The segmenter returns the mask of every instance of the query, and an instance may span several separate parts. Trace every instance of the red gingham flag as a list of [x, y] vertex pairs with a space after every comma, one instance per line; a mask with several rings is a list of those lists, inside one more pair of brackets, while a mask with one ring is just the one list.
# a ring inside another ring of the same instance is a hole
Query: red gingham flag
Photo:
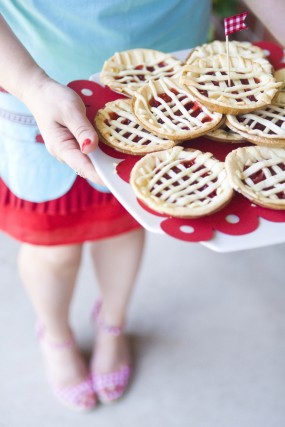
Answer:
[[244, 12], [244, 13], [237, 15], [232, 16], [224, 19], [225, 33], [226, 37], [227, 36], [235, 32], [239, 31], [243, 29], [247, 29], [249, 27], [245, 25], [244, 21], [246, 17], [248, 14], [248, 12]]

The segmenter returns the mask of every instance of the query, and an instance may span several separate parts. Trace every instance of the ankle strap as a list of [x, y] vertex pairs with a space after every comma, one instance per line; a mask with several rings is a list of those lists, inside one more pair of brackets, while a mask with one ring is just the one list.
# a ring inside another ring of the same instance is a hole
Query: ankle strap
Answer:
[[43, 324], [39, 322], [37, 322], [36, 327], [36, 335], [38, 340], [44, 340], [45, 343], [50, 347], [58, 350], [74, 346], [75, 342], [75, 341], [72, 335], [68, 338], [64, 340], [60, 341], [56, 341], [52, 340], [46, 336], [46, 330]]
[[110, 335], [117, 336], [121, 335], [123, 331], [124, 327], [124, 325], [120, 326], [113, 326], [106, 323], [101, 319], [100, 318], [100, 313], [102, 305], [102, 301], [97, 301], [94, 306], [92, 313], [92, 319], [96, 321], [96, 325], [103, 331]]

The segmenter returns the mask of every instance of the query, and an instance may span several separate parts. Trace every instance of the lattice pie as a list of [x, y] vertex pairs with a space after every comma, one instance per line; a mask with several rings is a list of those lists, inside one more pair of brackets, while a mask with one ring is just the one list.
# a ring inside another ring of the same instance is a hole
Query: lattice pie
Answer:
[[191, 93], [208, 107], [215, 111], [227, 114], [240, 114], [258, 109], [270, 103], [279, 88], [282, 84], [277, 82], [271, 74], [266, 72], [260, 64], [255, 61], [235, 56], [230, 57], [231, 70], [230, 74], [231, 80], [229, 87], [228, 82], [227, 59], [225, 54], [220, 54], [195, 61], [193, 64], [187, 64], [184, 66], [181, 78], [181, 83], [185, 85]]
[[135, 115], [144, 127], [159, 136], [175, 140], [184, 140], [194, 138], [206, 133], [220, 125], [222, 119], [222, 115], [218, 113], [214, 113], [195, 99], [184, 87], [180, 86], [177, 80], [165, 78], [157, 80], [152, 80], [135, 93], [133, 100], [133, 110]]
[[247, 142], [247, 140], [241, 135], [235, 131], [231, 130], [227, 125], [225, 121], [220, 127], [206, 134], [205, 136], [209, 139], [220, 142], [233, 143], [240, 143]]
[[98, 111], [95, 120], [95, 124], [101, 140], [108, 145], [119, 151], [126, 153], [139, 155], [170, 148], [176, 144], [174, 141], [166, 139], [156, 136], [145, 129], [139, 124], [131, 109], [131, 99], [121, 99], [107, 103], [104, 108]]
[[210, 214], [220, 209], [226, 205], [232, 197], [233, 191], [229, 184], [223, 163], [214, 158], [211, 153], [204, 153], [198, 150], [188, 149], [184, 150], [183, 147], [177, 146], [171, 149], [147, 155], [137, 162], [132, 171], [130, 183], [137, 197], [152, 209], [161, 213], [165, 213], [175, 217], [199, 217]]
[[242, 194], [256, 204], [273, 209], [285, 209], [285, 149], [263, 147], [255, 146], [250, 147], [243, 147], [233, 151], [226, 157], [225, 164], [230, 183], [234, 189]]
[[161, 77], [176, 77], [181, 74], [182, 65], [181, 61], [168, 54], [158, 51], [150, 49], [135, 49], [127, 51], [119, 52], [105, 62], [100, 77], [101, 82], [108, 86], [115, 91], [131, 96], [148, 81], [152, 79], [157, 79]]
[[264, 145], [274, 147], [285, 147], [285, 97], [283, 92], [279, 92], [271, 105], [261, 109], [248, 113], [236, 116], [228, 115], [226, 124], [234, 131], [239, 133], [246, 139], [257, 145]]
[[[265, 71], [271, 73], [272, 71], [272, 66], [269, 61], [265, 59], [265, 55], [264, 51], [260, 48], [248, 42], [230, 41], [229, 44], [229, 52], [231, 56], [239, 56], [253, 60], [261, 64], [261, 65]], [[226, 42], [215, 40], [215, 41], [198, 46], [191, 51], [185, 62], [189, 65], [199, 59], [204, 58], [218, 54], [227, 54], [226, 46]]]

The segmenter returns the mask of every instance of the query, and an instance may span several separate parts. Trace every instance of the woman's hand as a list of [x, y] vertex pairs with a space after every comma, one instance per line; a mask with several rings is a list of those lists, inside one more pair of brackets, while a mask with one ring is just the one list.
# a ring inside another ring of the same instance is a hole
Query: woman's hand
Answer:
[[29, 53], [17, 38], [0, 13], [0, 49], [1, 53], [0, 60], [0, 76], [1, 86], [24, 102], [35, 117], [48, 151], [59, 160], [64, 162], [82, 176], [100, 185], [104, 184], [97, 174], [90, 160], [86, 154], [95, 149], [98, 144], [98, 137], [92, 125], [86, 117], [84, 104], [78, 95], [71, 89], [56, 82], [47, 76], [44, 71], [40, 68]]
[[23, 94], [23, 100], [30, 110], [35, 118], [48, 151], [60, 161], [64, 162], [72, 168], [79, 175], [101, 185], [105, 185], [99, 177], [87, 154], [94, 150], [98, 144], [98, 137], [94, 128], [87, 118], [85, 105], [79, 96], [71, 89], [58, 83], [51, 79], [42, 72], [38, 77]]

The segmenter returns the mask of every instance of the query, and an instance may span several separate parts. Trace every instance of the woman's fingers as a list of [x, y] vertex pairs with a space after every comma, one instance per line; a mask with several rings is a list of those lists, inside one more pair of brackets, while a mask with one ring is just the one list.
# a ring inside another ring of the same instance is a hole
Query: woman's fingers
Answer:
[[30, 108], [36, 120], [44, 140], [47, 149], [51, 155], [64, 162], [74, 170], [79, 175], [98, 184], [104, 185], [87, 154], [95, 150], [98, 145], [98, 136], [93, 126], [86, 116], [86, 108], [82, 100], [72, 89], [49, 80], [45, 86], [45, 97], [35, 97], [31, 103]]
[[[91, 181], [101, 185], [105, 185], [97, 173], [89, 157], [84, 154], [76, 147], [72, 148], [68, 148], [64, 150], [61, 150], [60, 159], [72, 168], [78, 175]], [[73, 142], [76, 144], [76, 141]]]
[[73, 110], [69, 116], [68, 114], [68, 118], [65, 122], [65, 125], [69, 130], [72, 134], [78, 143], [82, 152], [86, 154], [92, 152], [98, 145], [98, 136], [94, 128], [86, 116], [85, 111], [80, 111], [82, 110], [78, 108]]

